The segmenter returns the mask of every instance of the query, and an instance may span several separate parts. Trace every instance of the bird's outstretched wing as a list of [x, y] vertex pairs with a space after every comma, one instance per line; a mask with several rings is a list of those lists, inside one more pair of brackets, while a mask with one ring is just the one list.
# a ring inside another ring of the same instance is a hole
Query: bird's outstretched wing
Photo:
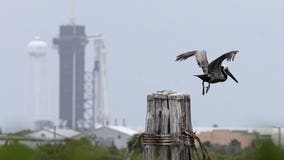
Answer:
[[182, 54], [181, 54], [176, 57], [176, 61], [181, 61], [185, 60], [190, 57], [194, 55], [196, 55], [194, 54], [198, 51], [196, 50], [192, 51], [186, 52]]
[[224, 54], [217, 58], [208, 65], [208, 73], [219, 72], [221, 73], [221, 65], [224, 60], [227, 59], [227, 61], [233, 61], [235, 56], [239, 51], [237, 50], [233, 50], [235, 51], [231, 51]]
[[197, 63], [202, 69], [205, 75], [207, 72], [208, 66], [208, 62], [207, 58], [206, 51], [202, 50], [201, 51], [195, 50], [193, 51], [187, 52], [179, 55], [176, 57], [176, 61], [181, 61], [185, 60], [190, 57], [194, 55], [195, 55]]

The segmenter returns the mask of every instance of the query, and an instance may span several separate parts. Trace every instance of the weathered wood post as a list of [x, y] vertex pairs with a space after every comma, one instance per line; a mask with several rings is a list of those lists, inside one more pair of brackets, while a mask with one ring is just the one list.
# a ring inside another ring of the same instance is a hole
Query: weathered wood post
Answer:
[[190, 96], [185, 94], [169, 91], [161, 91], [147, 96], [147, 104], [146, 127], [146, 131], [143, 137], [144, 148], [143, 153], [143, 160], [192, 160], [192, 151], [189, 142], [189, 140], [181, 139], [181, 130], [184, 129], [192, 130], [191, 119], [190, 100]]

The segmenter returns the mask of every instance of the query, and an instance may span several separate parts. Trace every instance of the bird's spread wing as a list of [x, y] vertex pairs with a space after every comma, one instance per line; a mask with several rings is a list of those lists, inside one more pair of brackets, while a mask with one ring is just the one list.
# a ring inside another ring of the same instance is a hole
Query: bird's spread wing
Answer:
[[194, 51], [187, 52], [179, 55], [176, 57], [176, 61], [182, 61], [194, 55], [195, 55], [197, 63], [199, 66], [200, 67], [201, 67], [204, 73], [207, 73], [208, 62], [207, 58], [206, 51], [203, 50], [201, 51], [194, 50]]
[[176, 57], [176, 61], [181, 61], [185, 60], [190, 57], [194, 55], [196, 55], [194, 54], [198, 51], [196, 50], [192, 51], [190, 51], [179, 55]]
[[220, 73], [221, 75], [221, 65], [224, 60], [227, 59], [227, 61], [233, 61], [235, 56], [239, 51], [237, 50], [233, 51], [231, 51], [224, 54], [217, 58], [208, 65], [208, 73], [214, 74], [215, 73]]

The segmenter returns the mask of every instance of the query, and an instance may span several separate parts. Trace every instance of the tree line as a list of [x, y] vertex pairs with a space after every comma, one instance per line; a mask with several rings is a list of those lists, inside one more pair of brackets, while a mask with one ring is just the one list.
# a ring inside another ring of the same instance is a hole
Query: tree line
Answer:
[[[105, 147], [92, 144], [87, 138], [83, 138], [79, 140], [68, 139], [63, 143], [40, 144], [34, 148], [29, 147], [16, 141], [9, 143], [0, 146], [0, 160], [67, 160], [123, 160], [125, 156], [126, 150], [119, 150], [114, 147]], [[284, 150], [277, 146], [269, 139], [258, 139], [253, 141], [252, 145], [248, 148], [242, 149], [239, 142], [235, 140], [231, 141], [230, 145], [224, 146], [220, 146], [216, 147], [208, 142], [203, 142], [209, 152], [211, 159], [216, 160], [284, 160]], [[133, 151], [131, 155], [131, 160], [142, 160], [143, 145], [139, 141], [135, 146]], [[130, 149], [137, 138], [134, 136], [128, 143], [128, 148]]]

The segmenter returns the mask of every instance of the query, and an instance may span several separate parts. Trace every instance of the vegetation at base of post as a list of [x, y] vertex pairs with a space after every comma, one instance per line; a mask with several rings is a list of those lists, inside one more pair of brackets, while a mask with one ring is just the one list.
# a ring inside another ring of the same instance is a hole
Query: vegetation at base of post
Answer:
[[142, 160], [143, 147], [141, 142], [140, 140], [136, 140], [138, 139], [140, 135], [138, 134], [137, 134], [133, 136], [132, 137], [128, 142], [127, 144], [128, 150], [128, 151], [132, 151], [130, 152], [131, 156], [131, 160]]
[[[205, 142], [203, 143], [204, 145], [207, 149], [212, 160], [284, 160], [284, 149], [282, 149], [274, 144], [271, 139], [258, 139], [254, 140], [251, 146], [242, 150], [240, 142], [236, 140], [232, 140], [230, 144], [225, 146], [218, 145], [211, 145], [210, 142]], [[142, 160], [142, 156], [143, 148], [141, 142], [139, 142], [134, 148], [134, 150], [132, 154], [131, 160]], [[128, 145], [129, 149], [135, 141], [136, 137], [135, 135], [129, 142]]]
[[[92, 159], [101, 160], [123, 160], [125, 155], [125, 150], [119, 150], [113, 147], [111, 148], [100, 146], [93, 145], [88, 139], [83, 138], [79, 140], [66, 140], [65, 143], [49, 144], [45, 144], [39, 145], [34, 148], [27, 147], [27, 146], [16, 141], [13, 141], [0, 146], [0, 159], [11, 160], [68, 160], [94, 160]], [[270, 139], [258, 139], [253, 142], [252, 146], [244, 149], [240, 148], [240, 143], [236, 140], [231, 141], [230, 145], [224, 146], [214, 146], [208, 142], [204, 142], [204, 146], [205, 145], [210, 155], [211, 159], [216, 160], [284, 160], [284, 150], [279, 147], [273, 143]], [[143, 147], [140, 141], [135, 145], [131, 154], [131, 160], [142, 160]], [[134, 143], [135, 143], [137, 136], [134, 136], [128, 143], [128, 148], [131, 148]]]

